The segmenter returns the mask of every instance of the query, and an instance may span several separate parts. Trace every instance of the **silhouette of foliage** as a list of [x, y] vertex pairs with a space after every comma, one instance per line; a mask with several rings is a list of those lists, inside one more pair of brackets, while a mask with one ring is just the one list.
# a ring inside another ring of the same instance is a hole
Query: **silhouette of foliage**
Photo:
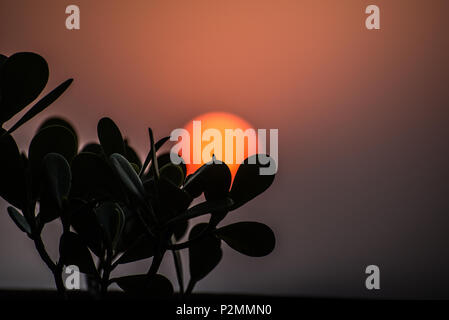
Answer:
[[[33, 53], [18, 53], [8, 57], [0, 55], [0, 194], [11, 206], [6, 210], [17, 227], [32, 239], [40, 256], [54, 276], [58, 292], [65, 294], [62, 276], [63, 266], [75, 265], [88, 276], [90, 286], [102, 295], [113, 282], [125, 291], [134, 294], [153, 296], [169, 295], [173, 293], [173, 284], [158, 272], [162, 259], [168, 251], [172, 251], [180, 293], [191, 293], [196, 283], [208, 275], [222, 260], [222, 241], [238, 252], [254, 257], [266, 256], [275, 248], [275, 235], [267, 225], [255, 222], [240, 222], [221, 227], [217, 227], [228, 213], [240, 207], [266, 190], [273, 183], [274, 175], [260, 175], [259, 170], [269, 164], [259, 161], [260, 155], [254, 155], [241, 164], [233, 182], [229, 168], [226, 164], [215, 159], [187, 177], [185, 163], [174, 164], [169, 153], [157, 153], [170, 137], [165, 137], [155, 142], [152, 130], [148, 129], [150, 143], [147, 155], [143, 162], [113, 120], [107, 117], [100, 119], [97, 126], [98, 142], [91, 142], [80, 148], [76, 130], [68, 120], [56, 117], [49, 118], [43, 122], [30, 142], [27, 154], [21, 153], [11, 133], [55, 101], [71, 83], [71, 79], [64, 82], [32, 107], [9, 131], [1, 126], [35, 99], [43, 91], [48, 79], [48, 66], [43, 58]], [[60, 258], [55, 262], [48, 255], [41, 237], [45, 224], [60, 218], [63, 230], [59, 240]], [[120, 265], [142, 260], [152, 258], [147, 273], [114, 278], [110, 276]], [[182, 260], [178, 251], [188, 249], [190, 280], [185, 291]], [[196, 224], [188, 231], [191, 219], [210, 214], [209, 222]], [[203, 194], [205, 201], [193, 205], [193, 200]], [[188, 240], [181, 242], [187, 231]], [[274, 160], [264, 155], [270, 162]]]
[[30, 103], [37, 98], [47, 84], [49, 73], [47, 62], [40, 56], [34, 53], [24, 52], [20, 52], [8, 57], [2, 66], [1, 72], [0, 83], [2, 90], [2, 96], [0, 112], [0, 125], [14, 116]]

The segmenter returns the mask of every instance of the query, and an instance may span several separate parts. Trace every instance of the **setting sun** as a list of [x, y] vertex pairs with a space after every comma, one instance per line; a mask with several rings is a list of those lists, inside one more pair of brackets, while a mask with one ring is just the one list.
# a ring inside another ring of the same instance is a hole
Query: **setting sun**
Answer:
[[[192, 174], [202, 165], [212, 159], [213, 153], [217, 159], [224, 162], [229, 166], [233, 178], [234, 177], [241, 162], [236, 155], [238, 150], [238, 143], [235, 137], [232, 139], [232, 143], [226, 140], [226, 130], [236, 130], [240, 129], [244, 132], [249, 129], [253, 129], [250, 123], [239, 117], [231, 113], [219, 112], [212, 112], [197, 116], [189, 122], [184, 127], [188, 132], [190, 136], [190, 151], [191, 161], [187, 161], [187, 174]], [[211, 150], [207, 149], [213, 139], [204, 135], [210, 129], [214, 129], [221, 134], [221, 155], [219, 150]], [[243, 160], [249, 156], [255, 154], [256, 150], [250, 146], [249, 139], [254, 139], [254, 147], [257, 145], [257, 137], [255, 132], [251, 132], [248, 137], [245, 137], [243, 149]], [[199, 148], [195, 148], [194, 138], [199, 135], [202, 141]], [[194, 121], [201, 121], [200, 132], [195, 132]], [[201, 163], [196, 163], [192, 160], [196, 155]]]

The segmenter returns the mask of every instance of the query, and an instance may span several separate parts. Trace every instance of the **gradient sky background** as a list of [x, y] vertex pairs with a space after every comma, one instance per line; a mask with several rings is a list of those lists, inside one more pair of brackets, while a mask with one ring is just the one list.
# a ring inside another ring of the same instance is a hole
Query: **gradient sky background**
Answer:
[[[241, 116], [258, 128], [279, 128], [279, 172], [273, 186], [264, 194], [228, 217], [226, 221], [255, 220], [271, 225], [277, 236], [277, 247], [271, 255], [261, 259], [245, 257], [225, 247], [223, 262], [196, 288], [200, 291], [348, 297], [449, 297], [449, 151], [449, 72], [448, 1], [418, 0], [290, 0], [119, 1], [1, 0], [0, 5], [0, 52], [7, 55], [20, 51], [34, 51], [46, 58], [50, 67], [49, 89], [70, 77], [76, 79], [68, 91], [48, 110], [13, 135], [24, 149], [40, 122], [51, 115], [65, 116], [73, 120], [83, 143], [96, 138], [96, 123], [103, 116], [112, 117], [143, 156], [147, 149], [146, 127], [152, 126], [159, 138], [198, 115], [210, 111], [226, 111]], [[54, 287], [51, 275], [39, 258], [32, 243], [17, 229], [7, 215], [5, 202], [0, 201], [0, 287]], [[381, 291], [369, 292], [364, 287], [365, 267], [370, 264], [379, 265], [381, 272]], [[65, 6], [76, 3], [81, 8], [81, 31], [65, 30]], [[365, 30], [365, 7], [376, 3], [381, 9], [381, 31]], [[60, 230], [57, 222], [49, 225], [48, 247], [54, 255], [58, 246], [50, 243]], [[120, 269], [118, 274], [145, 270], [149, 261]], [[163, 273], [175, 280], [169, 259], [163, 263]]]

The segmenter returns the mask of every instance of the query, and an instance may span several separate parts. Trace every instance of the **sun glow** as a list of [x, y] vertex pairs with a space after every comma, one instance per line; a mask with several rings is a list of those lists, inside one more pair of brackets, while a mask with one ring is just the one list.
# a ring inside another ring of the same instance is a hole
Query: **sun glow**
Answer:
[[[187, 161], [187, 174], [191, 174], [197, 170], [203, 164], [212, 160], [212, 156], [215, 155], [216, 159], [225, 162], [229, 167], [233, 178], [234, 177], [241, 162], [248, 157], [256, 153], [257, 141], [257, 136], [250, 123], [239, 117], [233, 114], [222, 112], [213, 112], [200, 115], [196, 117], [186, 124], [184, 128], [188, 131], [190, 138], [190, 161]], [[239, 143], [238, 138], [234, 137], [230, 140], [226, 139], [230, 132], [239, 132], [240, 130], [248, 135], [244, 139], [243, 148], [239, 149]], [[207, 135], [208, 132], [215, 132], [220, 135], [221, 141], [213, 143], [215, 138]], [[221, 145], [221, 150], [213, 149], [211, 145]], [[242, 159], [237, 156], [239, 150], [243, 152]], [[201, 121], [199, 128], [197, 122], [195, 126], [194, 121]], [[198, 144], [198, 136], [201, 137], [201, 144]], [[185, 161], [186, 155], [182, 155]], [[253, 143], [248, 143], [252, 140]]]

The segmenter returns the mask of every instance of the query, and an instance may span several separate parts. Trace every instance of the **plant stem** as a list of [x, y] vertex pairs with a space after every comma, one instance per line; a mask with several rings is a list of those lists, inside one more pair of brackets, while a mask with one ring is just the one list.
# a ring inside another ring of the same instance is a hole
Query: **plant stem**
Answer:
[[104, 265], [104, 269], [101, 281], [101, 294], [104, 295], [106, 294], [109, 283], [109, 279], [111, 271], [112, 251], [109, 249], [108, 248], [106, 255], [106, 259]]
[[152, 152], [152, 163], [154, 172], [154, 176], [156, 181], [159, 180], [159, 171], [157, 158], [156, 154], [156, 150], [154, 142], [154, 138], [153, 133], [151, 128], [148, 128], [150, 139], [151, 148]]
[[162, 261], [164, 255], [166, 251], [166, 249], [162, 249], [164, 250], [157, 250], [153, 258], [152, 263], [149, 270], [147, 274], [148, 277], [151, 278], [156, 274], [159, 268]]
[[[31, 200], [31, 190], [29, 187], [27, 190], [27, 199], [28, 205], [24, 208], [23, 213], [27, 221], [30, 225], [32, 229], [32, 232], [30, 237], [33, 241], [35, 245], [37, 251], [39, 255], [44, 262], [51, 271], [53, 275], [58, 293], [65, 299], [67, 298], [66, 293], [66, 289], [62, 280], [62, 263], [55, 264], [50, 257], [47, 252], [44, 244], [41, 237], [41, 229], [36, 223], [36, 219], [34, 214], [35, 210], [36, 202]], [[31, 184], [30, 178], [32, 174], [29, 174], [27, 183]]]
[[40, 236], [39, 235], [34, 237], [33, 238], [34, 242], [37, 250], [41, 258], [47, 266], [52, 272], [54, 277], [56, 286], [59, 294], [60, 294], [65, 297], [65, 288], [62, 279], [62, 265], [59, 264], [57, 265], [53, 262], [47, 252]]
[[187, 289], [186, 288], [185, 294], [191, 295], [190, 294], [192, 293], [193, 289], [197, 282], [196, 280], [190, 279], [190, 281], [189, 281]]
[[141, 213], [137, 209], [137, 214], [140, 221], [144, 227], [145, 231], [150, 238], [156, 238], [155, 234], [154, 233], [151, 228], [145, 220]]
[[[179, 251], [172, 250], [172, 253], [175, 267], [176, 271], [177, 278], [179, 286], [180, 293], [183, 294], [184, 292], [183, 273], [182, 266], [182, 262], [181, 260]], [[172, 241], [170, 240], [169, 244], [172, 244]]]
[[41, 239], [40, 236], [35, 236], [37, 237], [33, 237], [35, 245], [36, 248], [40, 256], [50, 270], [54, 271], [56, 268], [56, 266], [49, 256]]
[[214, 214], [214, 212], [220, 212], [220, 216], [225, 216], [228, 212], [228, 208], [233, 205], [234, 201], [230, 198], [226, 198], [219, 201], [215, 201], [215, 207], [211, 207], [207, 201], [201, 203], [188, 209], [183, 213], [173, 218], [164, 224], [163, 227], [167, 228], [171, 226], [176, 223], [185, 221], [208, 214]]
[[62, 295], [64, 299], [67, 299], [67, 295], [65, 287], [63, 282], [62, 277], [63, 264], [59, 262], [56, 264], [55, 269], [53, 272], [53, 274], [57, 288], [58, 292]]
[[179, 250], [187, 248], [194, 243], [200, 240], [206, 236], [212, 234], [214, 230], [215, 229], [211, 229], [207, 228], [201, 232], [198, 236], [194, 238], [181, 243], [175, 244], [169, 244], [167, 247], [167, 249], [172, 250]]

